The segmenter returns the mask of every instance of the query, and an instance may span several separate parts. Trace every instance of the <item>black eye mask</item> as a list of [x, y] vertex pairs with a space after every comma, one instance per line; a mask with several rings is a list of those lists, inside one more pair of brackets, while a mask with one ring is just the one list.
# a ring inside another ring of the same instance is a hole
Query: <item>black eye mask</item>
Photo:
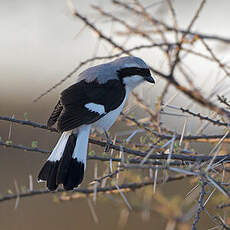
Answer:
[[132, 67], [126, 67], [128, 68], [123, 68], [117, 71], [118, 73], [119, 78], [121, 79], [125, 77], [136, 75], [143, 76], [144, 78], [147, 77], [151, 76], [151, 74], [148, 68], [144, 68]]

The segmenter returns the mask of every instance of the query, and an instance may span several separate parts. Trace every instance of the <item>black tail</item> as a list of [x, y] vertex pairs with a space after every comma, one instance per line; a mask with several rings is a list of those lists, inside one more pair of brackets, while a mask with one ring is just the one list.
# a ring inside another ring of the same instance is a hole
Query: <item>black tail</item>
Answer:
[[46, 181], [48, 189], [52, 191], [57, 189], [57, 188], [59, 184], [63, 184], [65, 190], [71, 190], [75, 187], [76, 187], [82, 182], [84, 175], [84, 164], [81, 162], [77, 161], [77, 158], [73, 159], [72, 157], [76, 143], [76, 141], [77, 137], [73, 134], [72, 133], [69, 137], [65, 147], [65, 149], [61, 158], [60, 161], [47, 161], [42, 168], [39, 174], [38, 179], [39, 180]]

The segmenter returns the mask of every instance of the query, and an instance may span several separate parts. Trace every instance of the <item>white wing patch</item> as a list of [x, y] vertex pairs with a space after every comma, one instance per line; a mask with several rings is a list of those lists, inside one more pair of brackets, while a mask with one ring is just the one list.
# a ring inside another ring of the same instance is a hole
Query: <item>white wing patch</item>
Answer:
[[105, 107], [103, 105], [94, 103], [88, 103], [84, 105], [88, 110], [95, 112], [101, 115], [105, 113]]

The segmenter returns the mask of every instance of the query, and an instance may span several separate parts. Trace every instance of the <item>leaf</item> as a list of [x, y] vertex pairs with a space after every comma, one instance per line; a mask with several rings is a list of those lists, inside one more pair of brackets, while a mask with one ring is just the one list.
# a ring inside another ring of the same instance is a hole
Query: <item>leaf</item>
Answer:
[[147, 139], [147, 136], [141, 136], [140, 138], [140, 142], [141, 144], [145, 144]]
[[59, 203], [60, 203], [59, 197], [56, 195], [54, 195], [53, 198], [53, 202], [58, 204]]
[[28, 190], [27, 189], [26, 186], [22, 185], [24, 186], [21, 186], [21, 192], [24, 193]]
[[26, 111], [24, 114], [24, 118], [27, 122], [29, 120], [28, 117], [28, 113]]
[[109, 155], [105, 152], [103, 152], [102, 155], [104, 157], [108, 157]]
[[8, 140], [4, 143], [6, 143], [6, 145], [12, 145], [12, 141], [10, 140]]
[[90, 156], [94, 156], [95, 155], [95, 151], [93, 150], [89, 152], [88, 155]]
[[38, 148], [38, 141], [32, 141], [31, 146], [33, 148]]

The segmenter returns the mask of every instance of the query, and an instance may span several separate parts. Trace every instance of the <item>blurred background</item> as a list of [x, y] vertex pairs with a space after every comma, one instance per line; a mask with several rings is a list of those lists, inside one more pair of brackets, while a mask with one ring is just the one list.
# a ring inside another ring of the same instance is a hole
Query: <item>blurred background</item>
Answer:
[[[74, 69], [80, 62], [93, 56], [102, 56], [113, 52], [109, 44], [99, 41], [97, 35], [90, 30], [85, 28], [84, 24], [72, 15], [68, 2], [63, 0], [37, 1], [33, 0], [29, 1], [23, 0], [6, 1], [0, 0], [0, 26], [1, 30], [0, 43], [0, 115], [24, 120], [25, 118], [41, 123], [45, 123], [57, 100], [60, 92], [68, 86], [74, 83], [79, 72], [37, 102], [32, 102], [38, 96], [54, 85]], [[86, 198], [63, 202], [57, 202], [57, 194], [49, 194], [21, 199], [17, 209], [13, 209], [16, 201], [0, 202], [0, 212], [1, 228], [6, 230], [17, 229], [21, 230], [32, 229], [98, 229], [116, 229], [122, 226], [126, 229], [166, 229], [167, 218], [163, 218], [159, 211], [153, 209], [150, 218], [145, 219], [143, 212], [130, 212], [126, 226], [122, 224], [122, 215], [127, 215], [119, 195], [98, 199], [95, 208], [100, 223], [95, 224]], [[29, 175], [33, 176], [34, 188], [45, 188], [44, 184], [37, 184], [36, 178], [40, 168], [48, 155], [8, 148], [0, 147], [0, 195], [15, 193], [15, 181], [20, 188], [29, 188]], [[230, 32], [228, 25], [230, 18], [229, 10], [230, 4], [228, 0], [217, 1], [213, 0], [208, 0], [193, 29], [199, 32], [218, 35], [229, 38]], [[187, 58], [186, 64], [193, 67], [194, 80], [194, 84], [206, 95], [216, 90], [216, 94], [220, 91], [228, 97], [229, 81], [223, 73], [219, 72], [216, 63], [211, 64], [207, 60], [201, 61], [195, 58]], [[0, 135], [3, 140], [11, 140], [15, 143], [30, 146], [33, 141], [37, 141], [39, 148], [49, 150], [55, 145], [59, 135], [55, 133], [0, 121]], [[73, 5], [81, 14], [85, 15], [95, 24], [108, 33], [114, 29], [111, 22], [103, 18], [91, 8], [91, 4], [99, 6], [103, 9], [125, 17], [125, 13], [107, 0], [93, 1], [88, 0], [82, 1], [73, 0]], [[175, 0], [173, 3], [180, 28], [186, 28], [200, 4], [198, 0], [191, 1]], [[158, 186], [170, 201], [180, 203], [191, 188], [189, 184], [180, 181]], [[152, 109], [166, 84], [165, 80], [157, 76], [157, 84], [153, 87], [146, 85], [140, 87], [136, 90]], [[150, 11], [158, 18], [172, 24], [172, 19], [165, 1], [151, 0], [144, 0], [143, 5], [150, 7]], [[149, 64], [156, 66], [164, 72], [164, 57], [158, 52], [145, 50], [135, 53]], [[165, 126], [177, 132], [181, 132], [184, 123], [183, 119], [165, 116], [161, 119]], [[212, 43], [221, 60], [227, 63], [229, 58], [229, 45], [216, 43]], [[172, 104], [176, 106], [186, 105], [191, 102], [180, 92]], [[87, 175], [82, 187], [93, 179], [94, 162], [90, 161], [88, 165]], [[141, 194], [127, 194], [131, 204], [143, 199]], [[212, 226], [206, 215], [200, 222], [201, 229], [207, 229]], [[126, 129], [125, 125], [116, 123], [112, 130], [112, 135]], [[199, 127], [199, 121], [194, 119], [190, 121], [191, 132]], [[142, 38], [131, 38], [127, 45], [136, 45], [142, 42]], [[201, 153], [210, 149], [210, 145], [195, 145]], [[111, 37], [122, 43], [126, 39], [111, 32]], [[165, 97], [169, 99], [177, 93], [173, 86]], [[98, 153], [104, 151], [90, 144], [90, 149]], [[212, 133], [220, 132], [217, 128], [210, 127], [207, 131]], [[194, 110], [205, 111], [200, 106], [194, 105]], [[135, 108], [136, 112], [141, 118], [142, 114], [139, 109]], [[131, 98], [128, 107], [134, 104]], [[182, 229], [190, 229], [185, 225]], [[90, 65], [94, 65], [101, 62], [95, 62]], [[81, 71], [90, 66], [89, 65], [81, 69]]]

